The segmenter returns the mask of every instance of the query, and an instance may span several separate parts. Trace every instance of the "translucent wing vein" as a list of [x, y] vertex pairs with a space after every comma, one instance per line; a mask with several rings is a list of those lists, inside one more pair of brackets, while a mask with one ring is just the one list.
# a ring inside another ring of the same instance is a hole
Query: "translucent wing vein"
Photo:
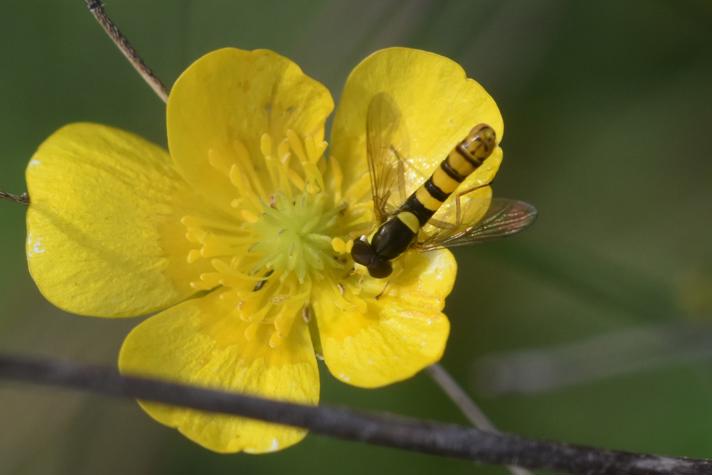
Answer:
[[403, 164], [399, 162], [399, 156], [407, 156], [408, 144], [408, 136], [404, 126], [400, 111], [392, 98], [387, 93], [380, 93], [375, 95], [369, 103], [366, 126], [367, 142], [367, 153], [372, 195], [376, 217], [382, 223], [388, 215], [399, 206], [404, 199]]
[[523, 201], [495, 198], [492, 202], [487, 212], [482, 219], [475, 223], [455, 223], [448, 227], [443, 228], [427, 236], [415, 245], [419, 250], [431, 250], [446, 247], [453, 247], [484, 242], [516, 234], [531, 225], [536, 220], [537, 212], [535, 207]]

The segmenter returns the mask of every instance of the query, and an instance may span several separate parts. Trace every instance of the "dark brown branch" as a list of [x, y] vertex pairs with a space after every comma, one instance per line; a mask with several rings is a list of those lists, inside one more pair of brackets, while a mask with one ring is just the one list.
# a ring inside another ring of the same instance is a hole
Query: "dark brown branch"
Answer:
[[161, 99], [165, 102], [167, 102], [168, 92], [165, 86], [149, 67], [145, 63], [116, 25], [107, 14], [101, 0], [85, 0], [86, 6], [106, 33], [135, 69]]
[[29, 205], [30, 201], [29, 195], [25, 192], [19, 195], [14, 194], [2, 191], [0, 191], [0, 199], [12, 201], [16, 203], [25, 205]]
[[575, 474], [598, 475], [700, 475], [712, 473], [712, 461], [639, 454], [527, 439], [513, 435], [491, 433], [476, 429], [428, 421], [423, 421], [390, 414], [377, 414], [326, 406], [316, 407], [277, 401], [140, 377], [120, 375], [114, 368], [77, 364], [73, 362], [0, 355], [0, 378], [61, 387], [113, 396], [144, 399], [213, 412], [236, 415], [308, 429], [315, 433], [338, 438], [436, 455], [467, 459], [483, 463], [522, 466], [534, 469], [550, 469]]

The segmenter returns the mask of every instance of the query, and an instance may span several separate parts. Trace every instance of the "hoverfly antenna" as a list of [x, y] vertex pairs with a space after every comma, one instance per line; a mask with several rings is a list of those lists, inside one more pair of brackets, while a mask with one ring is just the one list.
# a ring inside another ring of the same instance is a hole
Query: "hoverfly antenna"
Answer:
[[465, 151], [473, 158], [479, 160], [483, 160], [489, 157], [496, 146], [496, 133], [493, 128], [486, 124], [479, 124], [472, 129], [465, 140], [462, 143], [461, 150]]

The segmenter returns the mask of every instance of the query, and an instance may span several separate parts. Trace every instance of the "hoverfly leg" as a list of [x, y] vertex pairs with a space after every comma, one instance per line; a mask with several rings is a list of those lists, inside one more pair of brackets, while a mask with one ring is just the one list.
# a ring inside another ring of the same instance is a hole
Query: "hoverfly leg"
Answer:
[[462, 211], [461, 198], [466, 195], [489, 185], [489, 183], [485, 184], [481, 184], [471, 188], [456, 193], [455, 197], [455, 214], [456, 218], [453, 227], [459, 227], [462, 223]]
[[455, 219], [453, 222], [436, 219], [431, 218], [427, 223], [442, 230], [451, 231], [457, 229], [463, 224], [463, 218], [461, 197], [473, 192], [488, 185], [484, 184], [461, 191], [453, 195], [455, 206]]
[[399, 171], [405, 172], [405, 167], [408, 167], [408, 169], [413, 171], [418, 177], [422, 181], [426, 180], [428, 177], [412, 163], [404, 158], [402, 154], [394, 147], [396, 146], [391, 145], [390, 148], [393, 153], [396, 157], [399, 162]]
[[385, 285], [384, 286], [380, 292], [375, 297], [374, 296], [375, 300], [379, 300], [384, 294], [388, 288], [390, 281], [386, 281]]
[[461, 196], [462, 196], [459, 192], [455, 197], [455, 226], [459, 226], [461, 224], [462, 220], [462, 215]]
[[431, 218], [428, 222], [428, 224], [443, 230], [450, 230], [455, 228], [456, 227], [456, 223]]

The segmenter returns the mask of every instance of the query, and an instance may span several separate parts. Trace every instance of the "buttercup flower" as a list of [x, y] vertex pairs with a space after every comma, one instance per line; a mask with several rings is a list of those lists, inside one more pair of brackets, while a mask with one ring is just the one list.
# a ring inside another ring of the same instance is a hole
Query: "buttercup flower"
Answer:
[[[30, 272], [45, 298], [66, 311], [89, 316], [124, 317], [157, 313], [136, 326], [124, 342], [118, 359], [121, 371], [316, 405], [319, 397], [318, 354], [336, 379], [361, 387], [377, 387], [405, 379], [442, 357], [450, 326], [442, 310], [456, 273], [456, 263], [449, 251], [408, 252], [394, 263], [395, 271], [388, 280], [372, 279], [344, 250], [348, 241], [373, 230], [374, 220], [366, 155], [366, 113], [370, 97], [386, 91], [400, 109], [411, 139], [408, 156], [426, 177], [475, 124], [486, 122], [502, 137], [503, 121], [492, 98], [453, 61], [433, 53], [392, 47], [369, 56], [349, 75], [334, 122], [331, 151], [325, 155], [324, 124], [334, 105], [329, 92], [289, 60], [269, 50], [220, 49], [201, 57], [182, 74], [171, 90], [167, 107], [168, 152], [130, 133], [97, 124], [79, 123], [65, 126], [45, 140], [26, 169], [29, 194], [27, 253]], [[145, 402], [140, 405], [157, 420], [213, 451], [263, 453], [288, 447], [304, 437], [304, 430]], [[494, 177], [502, 156], [500, 148], [471, 179], [486, 184]], [[407, 184], [412, 190], [423, 179], [409, 174]]]

